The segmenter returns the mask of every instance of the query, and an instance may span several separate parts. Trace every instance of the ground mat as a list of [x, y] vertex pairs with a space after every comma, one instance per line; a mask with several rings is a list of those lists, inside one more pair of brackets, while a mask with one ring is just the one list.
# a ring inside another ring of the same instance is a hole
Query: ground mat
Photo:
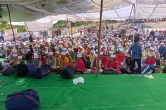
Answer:
[[140, 78], [136, 76], [133, 77], [129, 75], [98, 75], [100, 76], [92, 75], [75, 75], [75, 78], [82, 76], [85, 80], [85, 84], [80, 84], [74, 85], [71, 80], [67, 80], [61, 79], [60, 75], [55, 74], [51, 74], [51, 75], [40, 80], [28, 77], [24, 78], [18, 78], [13, 75], [6, 77], [1, 75], [0, 78], [1, 82], [0, 83], [0, 110], [5, 110], [5, 105], [4, 103], [8, 94], [18, 91], [28, 89], [33, 89], [37, 90], [40, 96], [41, 102], [41, 110], [166, 110], [166, 74], [158, 74], [152, 75], [156, 78], [152, 79], [144, 78], [145, 77]]

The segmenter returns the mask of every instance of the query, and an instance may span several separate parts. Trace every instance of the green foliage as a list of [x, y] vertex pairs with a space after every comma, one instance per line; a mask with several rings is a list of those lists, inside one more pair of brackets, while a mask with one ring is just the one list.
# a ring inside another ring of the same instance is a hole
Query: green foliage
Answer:
[[[7, 30], [11, 29], [11, 25], [4, 21], [1, 21], [0, 27], [0, 31], [4, 31], [3, 32], [6, 30]], [[25, 26], [19, 26], [15, 25], [17, 26], [13, 26], [14, 29], [17, 28], [18, 32], [25, 32], [26, 30]]]
[[25, 32], [26, 30], [25, 26], [14, 26], [14, 28], [17, 28], [18, 32]]
[[67, 26], [66, 25], [66, 21], [58, 21], [57, 23], [53, 25], [53, 28], [66, 28]]
[[[88, 25], [89, 22], [87, 21], [88, 22], [84, 21], [78, 21], [76, 22], [71, 22], [71, 26], [74, 27], [80, 26], [84, 26]], [[53, 28], [67, 28], [66, 23], [66, 21], [58, 21], [57, 23], [53, 25]], [[97, 22], [91, 22], [92, 24], [97, 25]]]

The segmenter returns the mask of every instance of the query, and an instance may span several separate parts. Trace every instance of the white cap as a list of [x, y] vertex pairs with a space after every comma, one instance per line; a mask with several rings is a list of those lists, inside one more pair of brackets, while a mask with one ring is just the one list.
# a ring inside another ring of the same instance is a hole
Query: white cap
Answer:
[[58, 49], [57, 45], [56, 47], [55, 45], [54, 49]]
[[98, 57], [98, 54], [95, 54], [95, 57]]
[[39, 55], [36, 53], [34, 53], [34, 58], [39, 58]]
[[22, 59], [22, 56], [18, 56], [19, 59]]
[[13, 54], [13, 57], [17, 57], [17, 54]]
[[125, 56], [127, 57], [131, 57], [130, 54], [126, 53]]
[[109, 51], [109, 54], [113, 54], [115, 52], [113, 51]]
[[62, 52], [61, 55], [65, 55], [65, 52]]
[[63, 47], [63, 51], [66, 51], [68, 49], [64, 48]]
[[111, 54], [111, 58], [115, 58], [115, 55], [113, 54]]
[[53, 54], [53, 52], [50, 52], [47, 54], [52, 56]]
[[36, 44], [36, 47], [40, 47], [40, 45]]
[[79, 53], [78, 52], [77, 57], [81, 58], [83, 56], [81, 55], [83, 54]]
[[100, 55], [103, 55], [104, 53], [105, 52], [100, 52]]
[[16, 48], [13, 48], [12, 52], [14, 53], [18, 53], [17, 52]]
[[115, 49], [113, 45], [111, 48], [111, 50], [114, 50]]
[[152, 52], [148, 52], [148, 56], [151, 57], [155, 54]]
[[21, 48], [20, 44], [18, 47], [19, 48]]
[[59, 43], [63, 43], [63, 41], [59, 41]]
[[154, 48], [152, 47], [150, 47], [150, 50], [154, 50]]
[[119, 48], [119, 51], [124, 51], [123, 48]]
[[26, 49], [27, 52], [31, 51], [29, 50], [31, 49]]

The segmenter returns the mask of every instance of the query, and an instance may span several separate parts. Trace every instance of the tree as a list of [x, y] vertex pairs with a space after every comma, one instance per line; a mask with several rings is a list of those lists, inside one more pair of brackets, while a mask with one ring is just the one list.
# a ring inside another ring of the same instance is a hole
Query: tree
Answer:
[[[0, 28], [0, 30], [4, 32], [6, 30], [7, 30], [11, 29], [11, 25], [9, 24], [7, 24], [9, 23], [5, 21], [1, 21]], [[12, 27], [15, 28], [13, 29], [17, 28], [17, 31], [20, 32], [25, 32], [26, 30], [25, 26], [19, 26], [17, 25]]]

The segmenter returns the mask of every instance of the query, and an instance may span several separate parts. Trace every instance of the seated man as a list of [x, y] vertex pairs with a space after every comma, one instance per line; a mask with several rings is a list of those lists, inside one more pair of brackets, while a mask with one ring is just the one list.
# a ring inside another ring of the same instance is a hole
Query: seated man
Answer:
[[25, 60], [24, 59], [22, 56], [18, 56], [18, 60], [20, 61], [20, 64], [25, 65], [27, 65], [29, 63]]
[[[132, 62], [131, 64], [132, 60], [131, 62], [131, 56], [127, 53], [125, 56], [125, 57], [121, 71], [123, 74], [131, 74], [132, 73], [131, 68]], [[135, 65], [136, 65], [134, 69], [136, 73], [138, 68], [138, 66], [136, 62]]]
[[60, 69], [62, 69], [66, 66], [71, 66], [72, 65], [69, 59], [70, 58], [65, 56], [67, 55], [63, 52], [61, 53], [60, 64]]
[[143, 65], [141, 74], [152, 73], [154, 71], [156, 64], [156, 60], [153, 56], [153, 52], [149, 52], [148, 55], [149, 56], [145, 59], [144, 60], [144, 64]]
[[58, 66], [59, 62], [59, 58], [58, 60], [56, 56], [57, 56], [57, 52], [54, 56], [53, 52], [49, 52], [48, 55], [47, 61], [47, 65], [49, 65], [51, 71], [56, 72], [58, 71], [59, 67]]
[[9, 65], [13, 66], [14, 67], [15, 67], [20, 64], [20, 60], [18, 58], [17, 54], [13, 54], [13, 58], [9, 63]]
[[16, 69], [17, 71], [17, 75], [15, 76], [20, 77], [24, 77], [28, 75], [27, 62], [21, 57], [23, 56], [18, 56], [18, 58], [20, 62], [19, 66], [18, 64]]
[[42, 67], [42, 63], [40, 59], [39, 55], [34, 53], [34, 59], [33, 63], [34, 63], [36, 69], [41, 69]]

